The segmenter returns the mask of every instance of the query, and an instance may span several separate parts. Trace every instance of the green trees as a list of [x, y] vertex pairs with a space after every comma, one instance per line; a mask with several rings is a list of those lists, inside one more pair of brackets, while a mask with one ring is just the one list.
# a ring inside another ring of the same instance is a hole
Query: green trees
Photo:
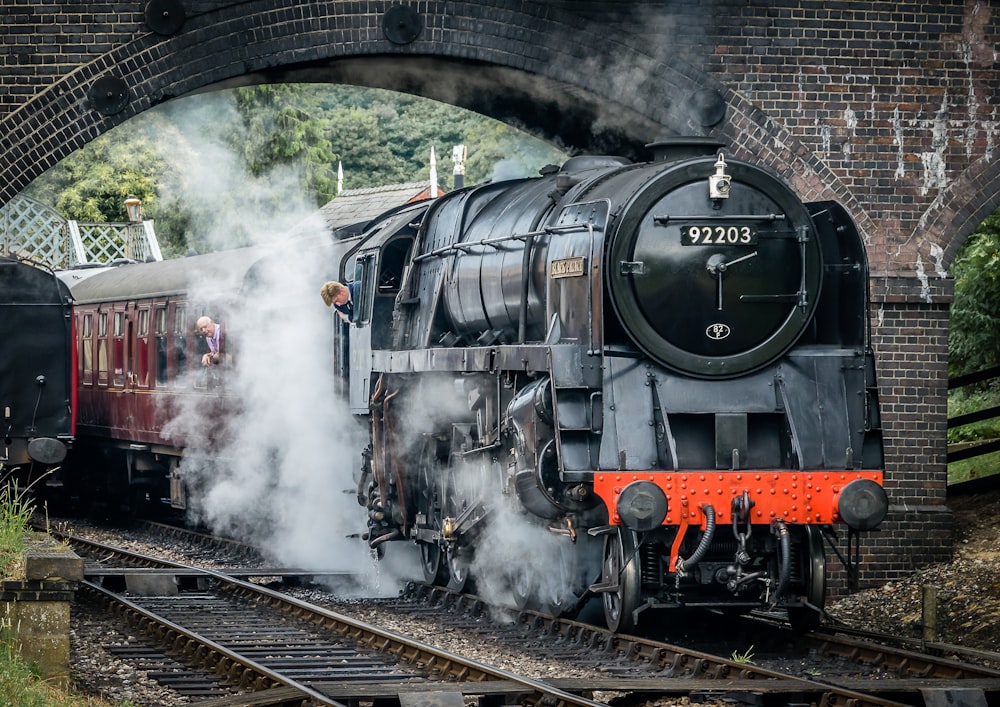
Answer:
[[[986, 218], [957, 254], [951, 266], [951, 272], [955, 279], [955, 293], [950, 314], [949, 377], [980, 371], [1000, 364], [1000, 216], [999, 211]], [[948, 392], [948, 416], [953, 417], [994, 407], [998, 404], [998, 388], [995, 380], [966, 386]], [[949, 444], [988, 440], [1000, 437], [1000, 419], [995, 418], [948, 429], [947, 435]], [[949, 464], [949, 477], [953, 482], [994, 473], [997, 454], [987, 455]]]
[[1000, 364], [1000, 214], [995, 213], [985, 219], [976, 231], [963, 246], [950, 267], [955, 280], [955, 295], [951, 310], [951, 325], [949, 343], [949, 375], [954, 376], [979, 370]]
[[466, 185], [489, 180], [502, 162], [505, 176], [528, 176], [547, 163], [559, 163], [567, 156], [558, 149], [491, 119], [442, 103], [382, 90], [323, 84], [273, 84], [196, 95], [172, 101], [140, 115], [93, 141], [39, 178], [24, 193], [56, 207], [65, 217], [81, 221], [125, 221], [124, 200], [131, 193], [142, 199], [144, 216], [153, 220], [165, 257], [257, 242], [263, 231], [281, 231], [306, 217], [313, 210], [336, 197], [338, 163], [343, 165], [346, 190], [428, 179], [431, 146], [437, 150], [439, 187], [448, 190], [452, 185], [451, 146], [467, 145]]
[[119, 131], [101, 136], [83, 150], [78, 150], [30, 186], [27, 194], [54, 207], [69, 218], [85, 222], [127, 221], [124, 202], [130, 194], [139, 197], [147, 209], [155, 207], [157, 186], [165, 178], [169, 167], [161, 157], [154, 140], [154, 134], [169, 129], [154, 117], [139, 124], [135, 130]]

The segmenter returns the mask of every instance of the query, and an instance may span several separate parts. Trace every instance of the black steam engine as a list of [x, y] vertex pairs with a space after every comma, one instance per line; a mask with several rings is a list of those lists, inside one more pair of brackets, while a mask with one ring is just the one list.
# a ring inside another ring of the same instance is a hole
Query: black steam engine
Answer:
[[57, 475], [48, 475], [63, 461], [74, 438], [76, 385], [73, 337], [72, 302], [68, 288], [46, 267], [16, 256], [0, 256], [0, 465], [6, 481], [12, 473], [23, 489], [46, 475], [46, 484], [59, 484]]
[[[744, 612], [760, 606], [783, 607], [801, 625], [818, 620], [827, 589], [824, 541], [836, 524], [847, 524], [848, 541], [880, 524], [887, 510], [874, 364], [868, 341], [867, 266], [863, 244], [848, 214], [836, 203], [802, 203], [786, 184], [761, 168], [727, 157], [716, 143], [682, 140], [655, 145], [659, 159], [642, 165], [611, 157], [576, 157], [534, 179], [475, 186], [378, 220], [354, 255], [355, 318], [350, 334], [350, 402], [354, 413], [371, 417], [371, 445], [365, 454], [359, 500], [368, 508], [368, 543], [379, 551], [394, 539], [419, 543], [425, 576], [463, 587], [478, 554], [498, 551], [485, 543], [488, 526], [508, 510], [563, 539], [565, 565], [536, 567], [530, 554], [506, 570], [518, 603], [570, 607], [587, 595], [600, 595], [610, 627], [629, 630], [647, 609], [699, 606]], [[554, 595], [531, 578], [559, 573], [563, 590]]]

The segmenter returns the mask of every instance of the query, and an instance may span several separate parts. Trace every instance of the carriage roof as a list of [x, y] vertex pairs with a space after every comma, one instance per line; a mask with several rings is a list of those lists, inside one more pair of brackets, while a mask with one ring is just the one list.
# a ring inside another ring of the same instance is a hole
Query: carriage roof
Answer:
[[74, 299], [79, 303], [148, 298], [175, 295], [186, 292], [194, 284], [210, 283], [207, 289], [220, 294], [239, 291], [250, 268], [270, 251], [261, 247], [249, 247], [200, 255], [147, 263], [127, 263], [110, 267], [94, 275], [85, 277], [70, 285]]

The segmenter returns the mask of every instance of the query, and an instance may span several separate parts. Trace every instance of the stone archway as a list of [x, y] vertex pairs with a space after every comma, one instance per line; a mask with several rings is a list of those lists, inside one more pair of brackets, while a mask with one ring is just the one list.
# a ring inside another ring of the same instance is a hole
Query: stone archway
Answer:
[[[745, 129], [760, 118], [750, 104], [738, 105], [732, 120], [726, 120], [728, 96], [725, 87], [684, 59], [652, 55], [628, 31], [602, 24], [580, 24], [578, 17], [561, 9], [560, 5], [484, 8], [476, 3], [452, 3], [454, 14], [397, 10], [405, 7], [372, 2], [375, 11], [360, 11], [349, 3], [312, 2], [280, 6], [262, 0], [227, 5], [191, 18], [172, 34], [139, 33], [56, 81], [3, 121], [8, 133], [2, 142], [13, 158], [8, 169], [0, 169], [0, 204], [11, 198], [39, 174], [97, 136], [156, 104], [206, 88], [272, 81], [319, 80], [388, 88], [446, 101], [521, 126], [544, 137], [556, 138], [570, 150], [640, 156], [642, 145], [666, 134], [714, 135], [790, 176], [805, 152], [775, 124], [768, 133]], [[829, 192], [837, 177], [815, 159], [805, 171], [818, 175], [810, 187]], [[475, 31], [467, 28], [461, 17], [476, 17]], [[404, 30], [394, 29], [391, 19], [402, 15]]]

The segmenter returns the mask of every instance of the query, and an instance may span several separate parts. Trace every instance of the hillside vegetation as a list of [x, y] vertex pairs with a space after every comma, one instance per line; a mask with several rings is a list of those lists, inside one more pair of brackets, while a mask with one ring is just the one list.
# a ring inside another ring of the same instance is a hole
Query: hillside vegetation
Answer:
[[262, 230], [279, 231], [301, 220], [337, 195], [339, 166], [343, 171], [343, 189], [356, 189], [429, 179], [431, 148], [436, 149], [438, 184], [444, 190], [452, 188], [452, 147], [466, 145], [465, 184], [476, 184], [500, 176], [507, 178], [534, 175], [545, 164], [560, 164], [567, 155], [561, 150], [505, 124], [447, 104], [383, 90], [324, 84], [275, 84], [228, 90], [176, 99], [133, 118], [80, 149], [30, 185], [25, 194], [56, 208], [64, 217], [82, 222], [126, 222], [124, 203], [129, 194], [141, 198], [144, 218], [153, 220], [165, 258], [260, 242]]

